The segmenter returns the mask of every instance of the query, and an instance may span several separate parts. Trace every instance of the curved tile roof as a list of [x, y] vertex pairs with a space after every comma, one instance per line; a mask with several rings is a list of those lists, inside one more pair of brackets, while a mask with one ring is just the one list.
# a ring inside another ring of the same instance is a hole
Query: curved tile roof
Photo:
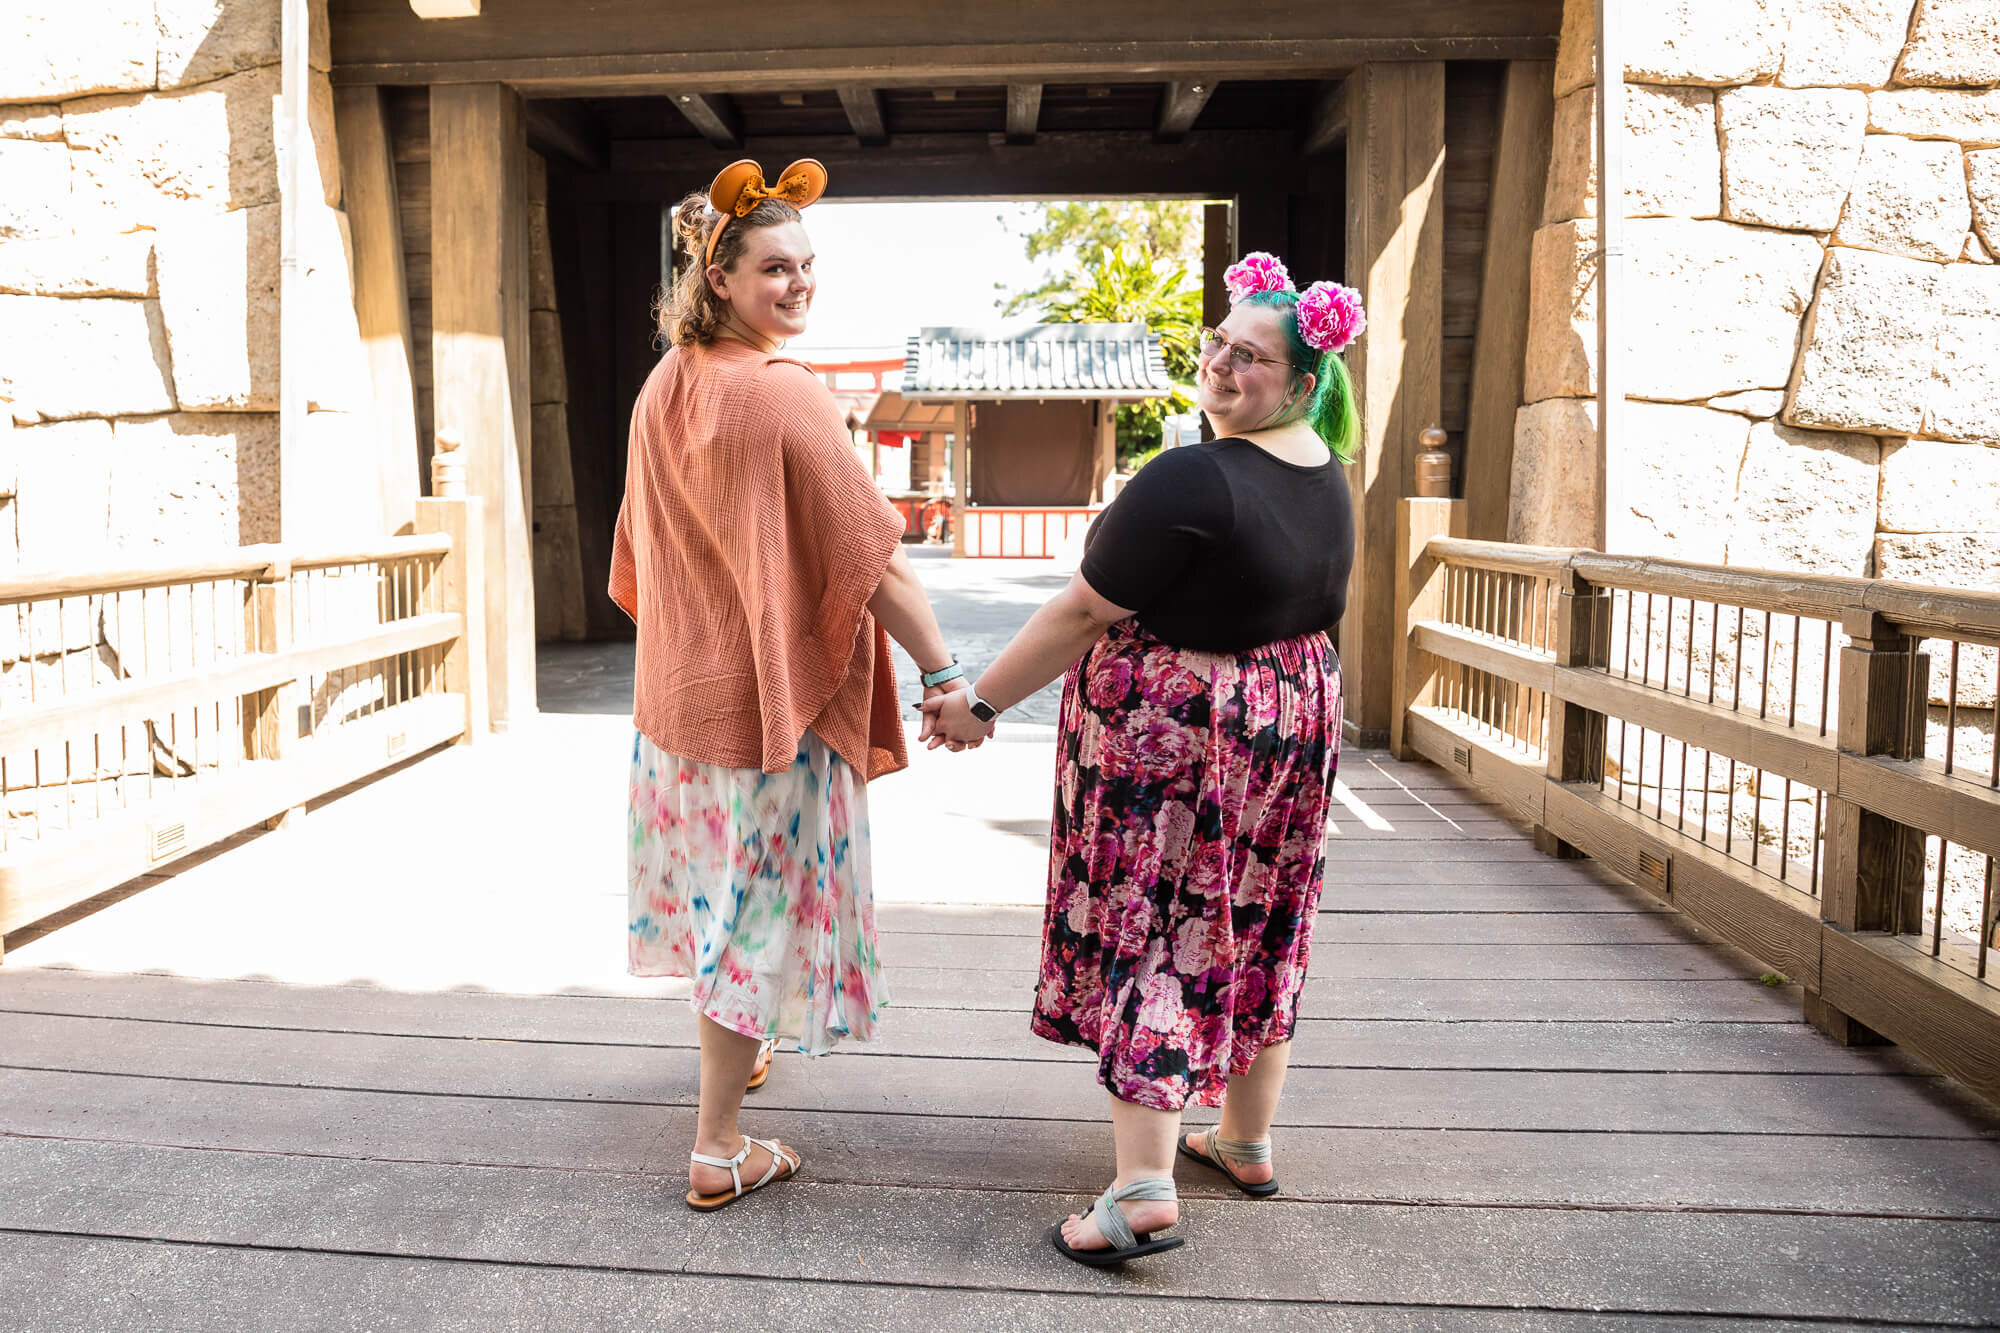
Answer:
[[1134, 400], [1164, 396], [1173, 388], [1164, 366], [1158, 337], [1137, 322], [1129, 324], [1085, 323], [1031, 323], [993, 328], [927, 327], [909, 339], [900, 390], [904, 399], [1112, 398]]

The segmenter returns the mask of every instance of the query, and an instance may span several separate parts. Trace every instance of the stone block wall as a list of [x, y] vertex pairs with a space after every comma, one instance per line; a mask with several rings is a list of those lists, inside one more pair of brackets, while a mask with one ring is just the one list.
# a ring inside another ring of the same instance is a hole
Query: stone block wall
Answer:
[[[1612, 550], [2000, 589], [2000, 124], [2000, 0], [1660, 0], [1626, 8], [1625, 285], [1611, 319], [1624, 347], [1630, 406], [1607, 462], [1607, 542]], [[1568, 0], [1557, 68], [1554, 156], [1536, 245], [1525, 398], [1517, 418], [1512, 538], [1535, 543], [1588, 544], [1593, 528], [1595, 358], [1594, 4]]]
[[[115, 551], [202, 549], [298, 537], [300, 524], [281, 520], [277, 413], [278, 373], [280, 20], [278, 0], [26, 0], [9, 8], [10, 34], [0, 46], [0, 403], [0, 567], [44, 569], [105, 564]], [[349, 252], [333, 135], [324, 3], [314, 13], [311, 99], [312, 195], [301, 203], [301, 263], [315, 336], [309, 382], [309, 457], [335, 459], [369, 429], [369, 391], [353, 312]]]

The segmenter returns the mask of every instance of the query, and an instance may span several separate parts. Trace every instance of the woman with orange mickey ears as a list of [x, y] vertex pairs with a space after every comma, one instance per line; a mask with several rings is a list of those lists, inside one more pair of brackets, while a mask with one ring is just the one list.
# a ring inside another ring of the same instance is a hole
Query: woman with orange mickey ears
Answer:
[[907, 766], [888, 639], [893, 637], [923, 670], [926, 699], [964, 687], [922, 588], [900, 545], [905, 524], [859, 464], [840, 411], [820, 376], [778, 350], [805, 329], [815, 287], [813, 252], [799, 213], [826, 189], [825, 168], [804, 159], [767, 184], [757, 163], [739, 160], [679, 208], [676, 229], [686, 261], [661, 304], [660, 329], [670, 346], [646, 382], [632, 413], [625, 494], [617, 524], [609, 592], [638, 626], [628, 831], [629, 969], [634, 975], [689, 977], [700, 1036], [700, 1098], [687, 1204], [708, 1212], [800, 1170], [801, 1155], [780, 1142], [743, 1137], [737, 1123], [745, 1089], [762, 1083], [776, 1042], [821, 1055], [843, 1038], [872, 1039], [884, 1001], [872, 904], [867, 781]]
[[[1325, 281], [1299, 292], [1274, 256], [1252, 253], [1225, 273], [1233, 308], [1219, 328], [1203, 330], [1196, 396], [1218, 439], [1165, 452], [1140, 470], [1091, 528], [1079, 575], [1028, 622], [968, 691], [925, 703], [941, 743], [983, 740], [997, 715], [1066, 670], [1040, 979], [1031, 1030], [1049, 1040], [1091, 1048], [1110, 1103], [1118, 1175], [1091, 1210], [1050, 1227], [1049, 1240], [1067, 1258], [1100, 1267], [1177, 1247], [1176, 1151], [1255, 1198], [1277, 1192], [1270, 1131], [1284, 1081], [1324, 871], [1324, 840], [1341, 732], [1340, 670], [1327, 632], [1341, 620], [1354, 549], [1352, 506], [1343, 469], [1359, 431], [1341, 351], [1364, 325], [1357, 293]], [[1181, 1135], [1181, 1112], [1190, 1103], [1223, 1108], [1216, 1128]]]

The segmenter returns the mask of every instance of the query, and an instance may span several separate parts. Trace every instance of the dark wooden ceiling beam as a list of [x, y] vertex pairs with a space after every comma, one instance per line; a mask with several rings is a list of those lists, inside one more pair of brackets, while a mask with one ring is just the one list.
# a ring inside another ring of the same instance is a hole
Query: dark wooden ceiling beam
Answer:
[[[536, 97], [655, 95], [677, 92], [762, 92], [835, 87], [862, 80], [875, 89], [1007, 83], [1153, 83], [1195, 66], [1216, 79], [1330, 78], [1367, 61], [1554, 58], [1560, 5], [1542, 4], [1552, 15], [1546, 26], [1482, 34], [1468, 25], [1436, 35], [1158, 41], [1091, 41], [686, 51], [656, 51], [632, 41], [619, 50], [614, 33], [598, 36], [600, 53], [549, 54], [550, 40], [538, 46], [497, 33], [473, 56], [462, 43], [438, 39], [452, 25], [425, 25], [410, 17], [407, 32], [357, 13], [360, 3], [349, 3], [334, 24], [336, 83], [420, 84], [503, 80]], [[1521, 9], [1518, 4], [1493, 4], [1482, 9]]]
[[1012, 83], [1007, 86], [1006, 133], [1007, 142], [1017, 145], [1033, 144], [1037, 133], [1043, 89], [1043, 85], [1038, 83]]
[[536, 100], [524, 103], [524, 121], [530, 146], [545, 157], [555, 155], [588, 168], [601, 169], [608, 163], [609, 137], [599, 119], [576, 102]]
[[1301, 149], [1302, 155], [1309, 156], [1326, 150], [1345, 141], [1348, 133], [1348, 101], [1344, 81], [1330, 81], [1321, 85], [1317, 93], [1310, 121]]
[[845, 85], [838, 89], [838, 95], [854, 133], [863, 145], [879, 147], [888, 143], [888, 135], [880, 93], [872, 87]]
[[743, 141], [741, 116], [726, 95], [683, 91], [673, 95], [674, 104], [710, 145], [719, 148], [739, 148]]
[[1156, 136], [1166, 142], [1177, 141], [1189, 132], [1214, 91], [1215, 80], [1202, 77], [1167, 82], [1162, 96], [1156, 127]]
[[[1010, 145], [1000, 133], [898, 134], [894, 154], [860, 147], [848, 136], [778, 136], [749, 138], [739, 154], [777, 162], [813, 156], [829, 167], [831, 197], [853, 200], [928, 197], [1011, 199], [1101, 197], [1156, 198], [1214, 198], [1231, 196], [1245, 179], [1281, 175], [1299, 164], [1295, 130], [1193, 131], [1176, 144], [1161, 144], [1150, 131], [1040, 132], [1033, 146]], [[729, 158], [693, 139], [613, 139], [609, 172], [578, 176], [574, 186], [593, 199], [641, 201], [675, 199], [708, 180]]]

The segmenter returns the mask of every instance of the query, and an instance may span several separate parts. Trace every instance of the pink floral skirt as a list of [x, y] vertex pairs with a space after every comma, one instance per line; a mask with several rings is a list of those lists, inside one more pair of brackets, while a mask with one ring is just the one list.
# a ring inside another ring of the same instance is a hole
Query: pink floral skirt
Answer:
[[1342, 703], [1337, 656], [1324, 633], [1283, 640], [1236, 655], [1174, 649], [1128, 621], [1115, 626], [1068, 675], [1063, 696], [1048, 897], [1033, 1031], [1046, 1039], [1096, 1050], [1099, 1080], [1119, 1099], [1164, 1110], [1221, 1103], [1229, 1074], [1246, 1072], [1263, 1047], [1291, 1039], [1324, 875], [1324, 841], [1338, 756]]

